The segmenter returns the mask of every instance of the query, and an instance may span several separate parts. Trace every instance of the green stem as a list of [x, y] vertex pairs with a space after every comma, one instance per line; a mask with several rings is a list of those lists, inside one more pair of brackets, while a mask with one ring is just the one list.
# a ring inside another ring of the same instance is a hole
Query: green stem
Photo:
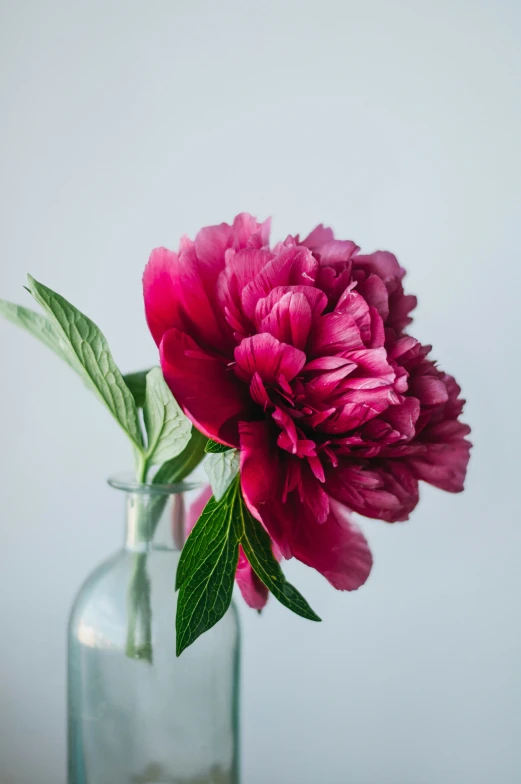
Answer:
[[152, 636], [152, 619], [150, 581], [147, 571], [147, 553], [135, 553], [133, 570], [129, 585], [127, 598], [128, 616], [126, 655], [132, 659], [145, 660], [152, 665], [153, 659]]
[[[152, 484], [174, 484], [182, 481], [199, 465], [205, 454], [204, 449], [208, 439], [193, 426], [190, 440], [181, 454], [162, 465], [152, 479]], [[167, 501], [167, 496], [159, 495], [151, 501], [149, 509], [150, 529], [151, 535], [153, 537]]]
[[[147, 571], [147, 552], [136, 552], [127, 595], [128, 618], [126, 654], [130, 659], [144, 660], [151, 664], [153, 660], [151, 595], [150, 581]], [[161, 466], [152, 479], [152, 484], [173, 484], [181, 482], [194, 470], [204, 457], [204, 449], [208, 439], [193, 426], [191, 439], [181, 454]], [[168, 498], [162, 494], [149, 499], [148, 505], [143, 497], [143, 506], [140, 510], [139, 521], [143, 541], [150, 541], [153, 537]], [[149, 465], [144, 453], [136, 450], [136, 477], [138, 482], [145, 483], [149, 469]]]
[[138, 459], [137, 474], [136, 478], [138, 483], [144, 484], [146, 482], [148, 471], [148, 461], [145, 455], [141, 453]]

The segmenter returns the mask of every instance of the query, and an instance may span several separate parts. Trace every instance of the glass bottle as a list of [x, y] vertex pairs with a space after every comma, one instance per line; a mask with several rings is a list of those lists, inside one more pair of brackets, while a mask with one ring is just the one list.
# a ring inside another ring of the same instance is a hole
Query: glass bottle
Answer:
[[68, 636], [68, 784], [239, 784], [238, 761], [239, 629], [237, 612], [233, 604], [221, 621], [176, 658], [175, 646], [175, 620], [177, 596], [173, 587], [185, 530], [185, 494], [190, 485], [165, 486], [141, 485], [110, 479], [111, 486], [123, 491], [126, 497], [126, 530], [123, 548], [95, 569], [81, 588], [72, 608]]

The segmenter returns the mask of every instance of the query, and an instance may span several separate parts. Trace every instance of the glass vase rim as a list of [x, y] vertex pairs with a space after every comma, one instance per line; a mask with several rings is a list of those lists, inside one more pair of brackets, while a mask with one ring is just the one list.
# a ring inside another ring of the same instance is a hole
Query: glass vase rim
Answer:
[[176, 495], [193, 490], [200, 489], [203, 487], [203, 483], [199, 481], [183, 481], [172, 483], [155, 484], [152, 482], [140, 482], [129, 472], [109, 476], [107, 482], [111, 488], [131, 494], [161, 496], [167, 496]]

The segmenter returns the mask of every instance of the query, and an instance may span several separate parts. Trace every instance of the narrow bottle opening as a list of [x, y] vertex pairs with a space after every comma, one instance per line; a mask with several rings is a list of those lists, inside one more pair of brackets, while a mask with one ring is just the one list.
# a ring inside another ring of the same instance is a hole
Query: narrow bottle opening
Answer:
[[201, 483], [197, 482], [184, 482], [169, 484], [140, 483], [135, 479], [131, 473], [124, 473], [109, 477], [108, 484], [113, 488], [127, 493], [143, 495], [158, 496], [168, 496], [191, 491], [201, 487]]
[[187, 535], [187, 513], [194, 499], [192, 491], [196, 491], [202, 486], [198, 482], [184, 482], [173, 484], [138, 483], [131, 475], [119, 475], [108, 479], [110, 486], [125, 493], [126, 512], [124, 545], [127, 550], [144, 553], [154, 550], [181, 550]]

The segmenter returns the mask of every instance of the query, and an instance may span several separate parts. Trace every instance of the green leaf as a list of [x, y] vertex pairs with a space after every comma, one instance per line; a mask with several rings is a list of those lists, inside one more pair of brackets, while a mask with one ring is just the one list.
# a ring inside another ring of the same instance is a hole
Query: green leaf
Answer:
[[238, 537], [251, 567], [263, 583], [282, 604], [297, 614], [309, 620], [320, 621], [320, 617], [314, 612], [299, 591], [286, 581], [284, 574], [272, 551], [270, 537], [261, 524], [252, 515], [246, 506], [240, 492], [236, 503], [237, 513]]
[[71, 355], [59, 333], [48, 318], [32, 310], [16, 304], [4, 300], [0, 300], [0, 313], [14, 324], [24, 329], [43, 343], [63, 360], [76, 370], [74, 359]]
[[178, 656], [202, 634], [216, 624], [226, 612], [231, 602], [239, 552], [235, 521], [236, 510], [239, 487], [237, 479], [228, 489], [223, 498], [219, 502], [212, 497], [205, 507], [202, 514], [188, 538], [181, 555], [176, 578], [176, 587], [179, 591], [176, 619], [176, 652]]
[[141, 452], [143, 448], [143, 441], [135, 401], [112, 357], [105, 337], [95, 324], [60, 295], [28, 276], [29, 282], [29, 291], [46, 312], [53, 329], [59, 338], [58, 346], [64, 346], [64, 357], [83, 379], [105, 404], [123, 429]]
[[143, 408], [145, 404], [146, 390], [146, 377], [149, 371], [150, 370], [140, 371], [134, 373], [126, 374], [123, 377], [125, 383], [133, 395], [137, 408]]
[[227, 451], [231, 448], [224, 444], [218, 443], [209, 438], [206, 444], [205, 449], [205, 453], [222, 453]]
[[211, 484], [214, 497], [218, 501], [222, 498], [233, 480], [239, 471], [240, 459], [239, 451], [235, 449], [230, 449], [225, 452], [207, 454], [204, 464], [204, 469], [207, 474]]
[[[199, 464], [204, 456], [204, 449], [207, 439], [192, 425], [190, 440], [181, 453], [167, 462], [163, 463], [152, 478], [152, 484], [159, 485], [174, 484], [182, 482]], [[152, 532], [154, 532], [164, 510], [168, 497], [164, 494], [159, 494], [150, 501], [149, 513]]]
[[204, 456], [204, 448], [207, 441], [207, 437], [200, 433], [196, 428], [192, 426], [191, 437], [187, 445], [181, 453], [176, 457], [164, 463], [157, 471], [153, 477], [152, 484], [173, 484], [178, 483], [185, 479], [199, 464]]
[[180, 454], [190, 440], [191, 424], [182, 411], [166, 383], [160, 368], [156, 367], [149, 371], [146, 377], [146, 394], [144, 410], [144, 420], [148, 438], [148, 443], [145, 455], [147, 461], [151, 464], [160, 464], [173, 458]]

